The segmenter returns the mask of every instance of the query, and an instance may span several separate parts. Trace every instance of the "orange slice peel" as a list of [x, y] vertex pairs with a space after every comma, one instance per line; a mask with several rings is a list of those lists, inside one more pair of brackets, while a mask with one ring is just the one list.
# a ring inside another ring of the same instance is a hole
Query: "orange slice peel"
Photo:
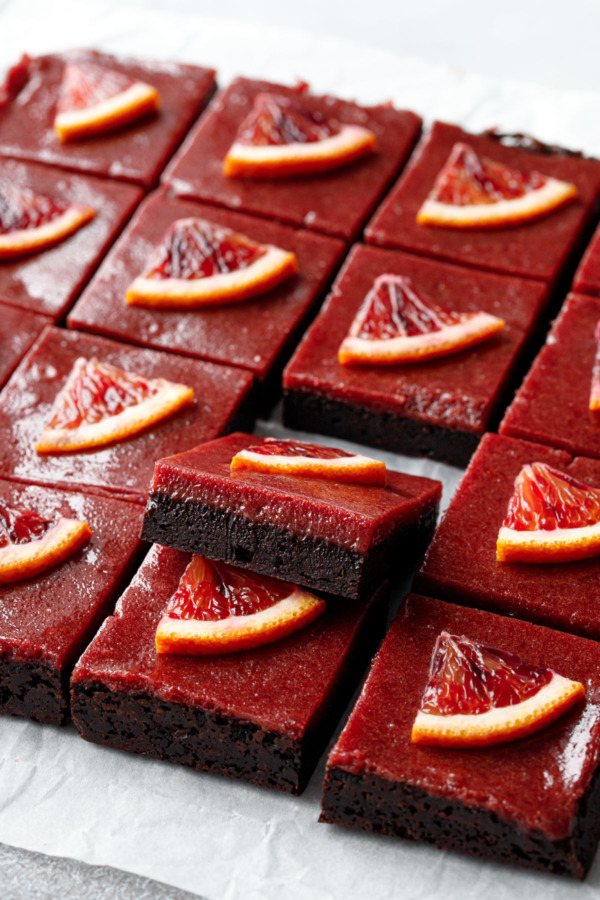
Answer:
[[453, 148], [446, 164], [439, 174], [432, 190], [417, 214], [418, 224], [458, 228], [481, 228], [517, 225], [543, 216], [577, 197], [578, 191], [576, 185], [533, 171], [526, 173], [478, 155], [468, 144], [456, 143]]
[[227, 565], [195, 556], [188, 566], [158, 625], [156, 635], [156, 646], [158, 654], [197, 655], [219, 655], [246, 650], [282, 639], [313, 621], [325, 611], [325, 601], [304, 590], [269, 577], [239, 570]]
[[160, 96], [158, 90], [151, 85], [133, 79], [123, 73], [107, 69], [89, 62], [66, 64], [54, 124], [54, 128], [60, 140], [66, 142], [115, 130], [158, 110], [160, 106]]
[[109, 364], [81, 357], [76, 360], [64, 386], [55, 399], [48, 422], [36, 447], [38, 454], [60, 454], [92, 449], [128, 439], [166, 419], [194, 401], [193, 388], [161, 378], [149, 379], [142, 375], [125, 371]]
[[543, 665], [531, 666], [513, 654], [464, 637], [442, 632], [438, 637], [432, 656], [429, 677], [420, 708], [413, 725], [411, 737], [413, 743], [450, 748], [482, 747], [518, 739], [545, 727], [558, 718], [585, 695], [584, 685], [560, 675]]
[[232, 459], [230, 469], [232, 473], [255, 472], [267, 474], [326, 479], [339, 482], [384, 486], [386, 482], [386, 466], [383, 462], [358, 454], [353, 454], [337, 449], [299, 441], [268, 438], [263, 443], [240, 450]]
[[392, 365], [425, 361], [464, 350], [491, 337], [501, 331], [505, 325], [504, 320], [482, 311], [462, 313], [440, 307], [415, 290], [410, 279], [398, 275], [384, 274], [377, 278], [362, 304], [349, 330], [338, 351], [338, 361], [343, 365]]
[[224, 160], [223, 172], [226, 177], [263, 178], [284, 178], [322, 173], [347, 165], [377, 151], [377, 140], [375, 134], [363, 126], [335, 123], [301, 106], [287, 97], [270, 94], [259, 94], [256, 99], [253, 110], [240, 127], [239, 131]]
[[600, 489], [594, 488], [544, 463], [535, 462], [524, 467], [516, 478], [506, 517], [499, 531], [497, 542], [497, 559], [502, 562], [549, 563], [564, 562], [593, 557], [600, 554]]
[[175, 221], [155, 248], [143, 273], [132, 282], [126, 294], [126, 303], [136, 306], [162, 308], [195, 308], [243, 301], [266, 293], [296, 273], [298, 266], [295, 254], [272, 245], [260, 244], [245, 236], [198, 218], [189, 218]]
[[31, 511], [14, 509], [0, 505], [0, 585], [8, 584], [32, 578], [61, 563], [87, 543], [92, 533], [88, 524], [84, 521], [60, 517], [54, 524]]
[[12, 258], [51, 246], [78, 230], [81, 226], [94, 217], [95, 213], [93, 209], [79, 205], [73, 205], [22, 188], [0, 177], [0, 259]]

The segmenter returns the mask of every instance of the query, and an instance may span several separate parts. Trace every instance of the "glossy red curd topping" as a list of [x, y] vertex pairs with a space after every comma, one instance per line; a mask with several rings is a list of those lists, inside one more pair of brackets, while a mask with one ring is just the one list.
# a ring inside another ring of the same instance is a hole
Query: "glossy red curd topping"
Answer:
[[12, 183], [0, 175], [0, 233], [5, 234], [17, 231], [35, 228], [52, 221], [62, 215], [69, 206], [67, 202], [41, 195]]
[[0, 548], [12, 544], [25, 544], [39, 539], [45, 535], [53, 525], [52, 521], [41, 516], [35, 510], [20, 509], [0, 503]]
[[407, 529], [416, 524], [423, 515], [436, 509], [441, 492], [440, 483], [429, 479], [388, 471], [387, 485], [383, 487], [335, 482], [331, 479], [301, 478], [279, 474], [275, 476], [258, 472], [230, 473], [231, 458], [239, 451], [259, 443], [255, 435], [236, 433], [175, 456], [158, 461], [149, 494], [159, 493], [181, 500], [201, 503], [248, 518], [252, 521], [272, 524], [305, 537], [319, 537], [364, 554], [396, 528]]
[[128, 691], [143, 690], [161, 699], [200, 707], [254, 722], [267, 730], [301, 738], [314, 727], [326, 710], [331, 693], [347, 675], [349, 659], [359, 640], [364, 639], [365, 628], [378, 600], [329, 602], [325, 613], [305, 628], [280, 641], [240, 653], [208, 657], [179, 657], [156, 653], [155, 640], [156, 628], [169, 598], [173, 595], [192, 556], [154, 544], [140, 569], [118, 604], [113, 617], [109, 618], [78, 663], [73, 676], [73, 682], [100, 681], [115, 690]]
[[551, 467], [544, 463], [535, 462], [524, 467], [515, 480], [515, 490], [511, 498], [503, 525], [518, 531], [551, 530], [566, 528], [575, 528], [598, 524], [600, 520], [600, 490], [592, 488], [569, 475]]
[[86, 359], [80, 358], [75, 363], [59, 402], [56, 406], [48, 427], [75, 429], [83, 423], [92, 424], [120, 413], [131, 406], [136, 405], [156, 395], [160, 389], [144, 377], [124, 370], [96, 359]]
[[249, 452], [269, 456], [304, 457], [318, 459], [352, 458], [353, 454], [337, 449], [325, 446], [292, 440], [281, 440], [266, 438], [263, 443], [244, 448]]
[[491, 204], [500, 200], [517, 198], [544, 185], [548, 179], [536, 171], [524, 172], [506, 166], [485, 157], [481, 157], [467, 144], [459, 142], [453, 148], [447, 163], [439, 175], [430, 198], [443, 203], [458, 206], [474, 204]]
[[93, 533], [87, 544], [59, 565], [25, 581], [0, 586], [0, 660], [42, 660], [49, 665], [60, 668], [73, 665], [103, 619], [112, 610], [120, 587], [128, 577], [138, 557], [142, 510], [138, 504], [114, 499], [106, 499], [72, 491], [61, 491], [42, 486], [20, 484], [0, 479], [0, 547], [6, 546], [7, 534], [11, 542], [23, 543], [41, 538], [60, 517], [87, 521]]
[[103, 101], [122, 93], [134, 84], [134, 79], [123, 73], [103, 67], [87, 61], [82, 61], [78, 63], [69, 63], [65, 65], [62, 84], [57, 105], [57, 113], [61, 113], [90, 108]]
[[554, 675], [546, 666], [532, 666], [507, 651], [493, 648], [464, 636], [443, 631], [438, 637], [433, 652], [428, 681], [423, 695], [420, 710], [441, 715], [469, 714], [477, 715], [490, 710], [517, 704], [536, 694]]
[[164, 279], [172, 278], [187, 279], [207, 277], [246, 268], [264, 255], [266, 250], [255, 242], [241, 235], [198, 218], [190, 218], [174, 221], [162, 241], [154, 250], [143, 273], [144, 277]]
[[304, 108], [287, 97], [268, 93], [256, 95], [253, 110], [241, 125], [236, 138], [236, 142], [256, 146], [317, 142], [338, 133], [339, 128], [330, 123], [321, 112]]
[[[558, 563], [517, 563], [509, 565], [498, 562], [496, 556], [498, 532], [506, 515], [515, 480], [522, 468], [538, 461], [596, 489], [600, 489], [600, 462], [582, 457], [573, 458], [563, 451], [503, 436], [489, 434], [484, 436], [439, 526], [415, 581], [416, 589], [423, 593], [524, 619], [600, 640], [600, 611], [594, 598], [600, 591], [600, 558]], [[473, 552], [473, 541], [477, 543], [477, 553]]]
[[[374, 661], [368, 680], [345, 728], [329, 758], [328, 766], [354, 773], [369, 772], [395, 783], [409, 783], [435, 796], [460, 801], [469, 807], [486, 808], [528, 831], [541, 831], [554, 841], [570, 836], [581, 799], [600, 761], [600, 648], [597, 643], [505, 616], [499, 616], [414, 595], [409, 595]], [[488, 647], [502, 647], [504, 652], [543, 672], [547, 667], [586, 686], [585, 699], [549, 726], [520, 740], [479, 749], [443, 749], [412, 744], [411, 731], [429, 677], [430, 663], [438, 635], [445, 630], [457, 635], [468, 634], [470, 639]]]
[[221, 562], [202, 559], [200, 571], [203, 575], [200, 579], [196, 558], [193, 558], [183, 575], [176, 590], [164, 611], [165, 616], [175, 619], [192, 619], [206, 621], [222, 620], [234, 616], [245, 616], [254, 614], [271, 606], [290, 594], [293, 589], [290, 585], [270, 577], [240, 570]]

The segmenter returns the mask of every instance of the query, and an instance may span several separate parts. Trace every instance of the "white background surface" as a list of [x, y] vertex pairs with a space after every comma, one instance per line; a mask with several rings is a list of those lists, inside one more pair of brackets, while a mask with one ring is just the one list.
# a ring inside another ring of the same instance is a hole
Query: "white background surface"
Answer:
[[[32, 53], [78, 45], [210, 64], [219, 68], [222, 83], [239, 73], [292, 81], [296, 76], [310, 80], [314, 87], [371, 102], [390, 99], [430, 117], [438, 116], [478, 129], [498, 124], [600, 154], [600, 99], [595, 90], [600, 72], [599, 34], [600, 8], [597, 2], [539, 3], [505, 0], [496, 7], [472, 0], [403, 2], [298, 0], [291, 2], [223, 0], [220, 6], [188, 0], [87, 3], [44, 0], [0, 0], [0, 68], [12, 63], [24, 49]], [[323, 760], [303, 797], [294, 798], [85, 744], [71, 728], [50, 728], [7, 718], [0, 720], [0, 841], [49, 853], [118, 866], [215, 898], [307, 898], [321, 900], [399, 897], [504, 900], [527, 894], [530, 900], [596, 897], [600, 883], [600, 861], [585, 886], [440, 852], [430, 848], [317, 824]], [[398, 468], [444, 478], [446, 503], [458, 480], [459, 472], [433, 463], [378, 454]]]

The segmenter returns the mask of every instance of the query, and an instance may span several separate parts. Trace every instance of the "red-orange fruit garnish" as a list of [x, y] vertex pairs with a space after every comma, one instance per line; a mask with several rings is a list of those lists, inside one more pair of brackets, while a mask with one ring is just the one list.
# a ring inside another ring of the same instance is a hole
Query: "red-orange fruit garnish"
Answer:
[[65, 65], [54, 125], [55, 130], [62, 142], [103, 133], [119, 128], [156, 111], [160, 105], [160, 95], [156, 88], [141, 81], [137, 81], [118, 71], [110, 70], [92, 63], [84, 61]]
[[252, 111], [240, 127], [237, 135], [225, 158], [223, 170], [227, 177], [275, 178], [314, 174], [338, 168], [377, 151], [377, 141], [374, 132], [361, 126], [338, 123], [284, 96], [266, 93], [257, 95]]
[[270, 474], [328, 479], [339, 482], [346, 482], [370, 485], [386, 485], [386, 466], [383, 462], [364, 456], [329, 447], [293, 440], [267, 438], [264, 442], [241, 450], [233, 457], [230, 468], [232, 472], [257, 472]]
[[514, 491], [509, 503], [507, 515], [499, 532], [497, 543], [497, 557], [499, 561], [545, 563], [569, 561], [596, 556], [600, 553], [600, 491], [544, 463], [535, 462], [524, 467], [515, 480]]
[[591, 385], [589, 406], [590, 410], [595, 411], [600, 410], [600, 320], [596, 326], [595, 332], [596, 348], [596, 353], [593, 367]]
[[512, 653], [443, 630], [438, 637], [433, 651], [428, 681], [412, 731], [412, 742], [452, 748], [483, 746], [517, 739], [546, 726], [560, 716], [585, 694], [585, 686], [559, 675], [544, 665], [530, 665]]
[[78, 229], [95, 215], [95, 210], [83, 206], [70, 204], [62, 200], [35, 193], [28, 189], [20, 187], [4, 178], [0, 178], [0, 259], [19, 256], [54, 244]]
[[541, 216], [555, 209], [575, 197], [578, 192], [575, 185], [542, 174], [536, 171], [523, 172], [478, 155], [473, 148], [464, 143], [456, 143], [453, 148], [446, 164], [439, 174], [432, 190], [417, 214], [417, 221], [422, 224], [462, 228], [497, 227], [521, 223]]
[[42, 517], [35, 510], [19, 509], [6, 505], [0, 504], [0, 585], [32, 578], [63, 561], [71, 555], [88, 541], [92, 533], [86, 522], [78, 520], [61, 517], [54, 521]]
[[175, 307], [188, 308], [242, 301], [267, 292], [298, 271], [295, 254], [271, 245], [263, 245], [241, 234], [199, 218], [188, 218], [173, 222], [158, 245], [154, 249], [142, 274], [133, 281], [126, 294], [126, 301], [132, 305], [169, 308]]
[[162, 379], [149, 379], [142, 375], [126, 371], [109, 364], [81, 357], [77, 359], [64, 386], [55, 399], [48, 424], [45, 428], [36, 449], [39, 454], [55, 454], [94, 448], [129, 438], [170, 416], [194, 400], [193, 388]]
[[358, 311], [345, 338], [337, 351], [340, 364], [390, 365], [422, 361], [461, 351], [498, 333], [505, 326], [503, 320], [485, 312], [459, 312], [441, 307], [416, 290], [409, 279], [399, 275], [383, 274], [377, 278]]
[[168, 604], [158, 625], [155, 644], [159, 653], [188, 654], [222, 654], [245, 650], [281, 639], [310, 623], [325, 611], [325, 601], [302, 589], [267, 576], [240, 570], [221, 562], [209, 561], [196, 555], [187, 567], [174, 594]]

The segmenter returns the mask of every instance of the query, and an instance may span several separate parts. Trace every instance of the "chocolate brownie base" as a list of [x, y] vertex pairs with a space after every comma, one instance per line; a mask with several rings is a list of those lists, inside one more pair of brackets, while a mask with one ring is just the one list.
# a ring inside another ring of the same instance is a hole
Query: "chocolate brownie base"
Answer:
[[424, 456], [462, 468], [466, 467], [480, 440], [481, 434], [452, 429], [410, 418], [399, 417], [384, 411], [379, 412], [352, 404], [302, 391], [286, 390], [284, 394], [283, 416], [285, 425], [290, 428], [318, 433], [376, 447], [411, 456]]
[[63, 673], [41, 662], [28, 662], [16, 660], [1, 660], [0, 665], [0, 714], [7, 714], [25, 717], [45, 724], [60, 725], [69, 720], [69, 673]]
[[357, 828], [372, 832], [434, 843], [438, 847], [557, 874], [565, 874], [582, 880], [591, 866], [600, 832], [600, 779], [598, 771], [581, 801], [573, 831], [569, 839], [553, 841], [541, 832], [526, 832], [487, 809], [466, 806], [458, 801], [429, 795], [419, 788], [406, 783], [394, 783], [373, 774], [353, 774], [336, 767], [329, 770], [325, 779], [321, 822]]
[[396, 573], [404, 565], [407, 575], [427, 548], [435, 529], [437, 510], [431, 510], [416, 523], [383, 541], [364, 554], [348, 550], [324, 539], [297, 535], [281, 527], [252, 522], [241, 516], [198, 502], [175, 499], [156, 492], [149, 497], [141, 536], [146, 540], [172, 548], [222, 561], [263, 574], [275, 575], [283, 580], [340, 597], [368, 599], [389, 575], [388, 569], [392, 560]]
[[340, 674], [339, 680], [312, 726], [299, 738], [288, 734], [265, 730], [253, 722], [197, 707], [163, 700], [149, 693], [118, 690], [98, 681], [84, 681], [73, 685], [71, 692], [71, 711], [74, 722], [83, 738], [94, 743], [188, 766], [197, 770], [234, 778], [293, 794], [303, 791], [341, 715], [383, 635], [388, 586], [384, 585], [377, 596]]

